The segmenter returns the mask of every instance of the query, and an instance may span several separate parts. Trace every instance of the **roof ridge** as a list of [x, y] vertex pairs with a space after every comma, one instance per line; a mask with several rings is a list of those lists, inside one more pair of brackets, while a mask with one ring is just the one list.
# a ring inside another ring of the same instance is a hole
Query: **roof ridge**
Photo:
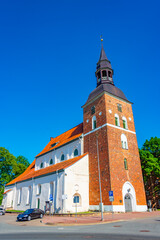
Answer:
[[75, 126], [64, 132], [55, 137], [50, 137], [53, 138], [49, 141], [51, 141], [60, 136], [63, 134], [64, 134], [73, 129], [82, 124], [84, 123], [82, 121], [81, 123]]

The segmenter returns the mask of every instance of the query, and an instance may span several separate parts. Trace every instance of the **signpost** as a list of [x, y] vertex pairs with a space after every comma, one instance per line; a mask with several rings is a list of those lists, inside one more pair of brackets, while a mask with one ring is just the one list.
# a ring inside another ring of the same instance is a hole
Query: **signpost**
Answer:
[[[109, 198], [110, 202], [113, 202], [114, 200], [113, 191], [109, 191]], [[113, 217], [113, 203], [112, 205], [112, 219]]]
[[[49, 197], [50, 203], [50, 214], [51, 216], [52, 208], [53, 196], [51, 193]], [[52, 212], [52, 214], [53, 214], [53, 213]]]
[[114, 200], [113, 191], [109, 191], [109, 199], [112, 203]]
[[65, 201], [68, 197], [67, 194], [63, 194], [62, 197], [62, 213], [66, 212], [65, 211]]

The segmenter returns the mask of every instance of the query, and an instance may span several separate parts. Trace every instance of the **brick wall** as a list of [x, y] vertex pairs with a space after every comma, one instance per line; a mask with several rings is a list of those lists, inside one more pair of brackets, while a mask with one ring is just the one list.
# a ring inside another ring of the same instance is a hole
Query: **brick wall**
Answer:
[[[135, 190], [138, 205], [145, 205], [146, 203], [142, 174], [137, 143], [136, 134], [132, 133], [135, 132], [134, 119], [133, 120], [132, 106], [131, 104], [112, 96], [107, 94], [104, 94], [88, 105], [84, 106], [83, 115], [84, 143], [84, 152], [89, 152], [89, 171], [90, 175], [89, 182], [90, 189], [89, 191], [90, 205], [96, 205], [100, 203], [99, 190], [98, 165], [97, 158], [97, 150], [96, 139], [98, 136], [98, 140], [99, 156], [101, 173], [102, 193], [102, 198], [104, 205], [110, 205], [108, 193], [110, 189], [114, 191], [114, 205], [123, 205], [122, 188], [124, 183], [128, 181], [132, 184]], [[123, 116], [127, 119], [128, 129], [133, 132], [126, 131], [123, 129], [115, 128], [115, 114], [119, 114], [120, 123], [120, 127], [123, 128], [123, 122], [122, 118]], [[92, 130], [92, 118], [94, 115], [96, 116], [97, 124], [97, 128], [107, 123], [114, 126], [107, 125], [87, 135], [84, 135]], [[122, 133], [126, 135], [128, 143], [128, 150], [122, 149], [121, 138]], [[128, 166], [128, 170], [125, 170], [124, 165], [124, 158], [128, 159], [127, 160]], [[118, 112], [117, 105], [118, 103], [122, 105], [122, 112]], [[91, 113], [91, 107], [95, 105], [95, 114]]]

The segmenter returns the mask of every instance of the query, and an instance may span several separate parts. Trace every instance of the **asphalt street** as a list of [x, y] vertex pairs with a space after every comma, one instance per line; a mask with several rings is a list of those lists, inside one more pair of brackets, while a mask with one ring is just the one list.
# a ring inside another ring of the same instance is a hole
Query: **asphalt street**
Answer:
[[4, 215], [6, 216], [0, 216], [0, 240], [7, 239], [51, 239], [59, 240], [60, 239], [92, 239], [123, 240], [127, 240], [158, 239], [160, 240], [160, 217], [151, 218], [143, 219], [138, 219], [127, 221], [121, 221], [109, 223], [100, 224], [92, 225], [66, 226], [47, 226], [42, 223], [41, 224], [39, 219], [30, 221], [29, 224], [31, 225], [27, 225], [27, 222], [16, 222], [16, 216], [11, 216]]

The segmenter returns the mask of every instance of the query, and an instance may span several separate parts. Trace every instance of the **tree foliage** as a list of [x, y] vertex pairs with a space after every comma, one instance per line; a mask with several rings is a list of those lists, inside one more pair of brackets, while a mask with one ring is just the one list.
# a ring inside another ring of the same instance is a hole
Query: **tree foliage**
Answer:
[[3, 198], [3, 193], [5, 184], [6, 184], [24, 172], [29, 165], [29, 163], [27, 159], [25, 157], [21, 156], [16, 157], [13, 155], [6, 149], [2, 147], [0, 147], [0, 205]]
[[141, 162], [142, 169], [144, 180], [146, 190], [150, 192], [152, 194], [153, 200], [156, 200], [156, 195], [158, 195], [160, 190], [160, 147], [160, 138], [155, 137], [153, 137], [152, 136], [150, 140], [146, 140], [141, 150], [139, 150]]

